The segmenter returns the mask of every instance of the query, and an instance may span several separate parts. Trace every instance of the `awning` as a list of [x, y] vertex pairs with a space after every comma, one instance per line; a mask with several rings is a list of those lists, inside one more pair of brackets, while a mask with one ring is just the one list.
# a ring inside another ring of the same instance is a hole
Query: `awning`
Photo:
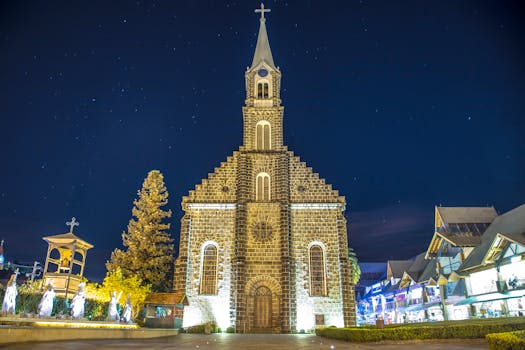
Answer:
[[502, 293], [490, 293], [488, 294], [478, 295], [469, 297], [455, 304], [457, 306], [470, 304], [482, 302], [487, 302], [495, 300], [501, 300], [511, 298], [511, 297]]
[[522, 289], [518, 290], [510, 290], [503, 293], [509, 296], [509, 298], [517, 298], [525, 296], [525, 289]]
[[440, 306], [440, 302], [429, 302], [431, 303], [419, 304], [411, 305], [407, 307], [404, 308], [403, 311], [419, 311], [428, 309], [432, 307], [439, 306]]

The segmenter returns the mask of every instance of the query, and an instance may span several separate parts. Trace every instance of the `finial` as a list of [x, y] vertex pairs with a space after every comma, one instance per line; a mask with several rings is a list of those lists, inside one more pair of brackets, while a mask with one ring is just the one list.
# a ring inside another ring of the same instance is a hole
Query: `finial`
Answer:
[[79, 226], [79, 222], [77, 222], [75, 217], [72, 217], [71, 221], [70, 222], [66, 222], [66, 226], [70, 226], [70, 232], [68, 233], [73, 233], [73, 230], [75, 226]]
[[260, 19], [261, 21], [265, 21], [264, 13], [268, 12], [272, 12], [271, 11], [270, 9], [265, 9], [264, 5], [265, 4], [261, 3], [261, 8], [259, 9], [255, 9], [255, 13], [261, 13], [261, 17]]

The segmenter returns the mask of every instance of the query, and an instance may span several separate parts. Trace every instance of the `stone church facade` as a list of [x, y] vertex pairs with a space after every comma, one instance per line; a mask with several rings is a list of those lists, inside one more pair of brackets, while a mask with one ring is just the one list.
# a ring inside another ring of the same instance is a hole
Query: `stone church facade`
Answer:
[[216, 168], [181, 201], [185, 215], [181, 220], [180, 247], [175, 266], [174, 291], [186, 293], [189, 303], [185, 308], [183, 323], [185, 327], [214, 321], [220, 328], [234, 327], [236, 332], [286, 333], [328, 325], [345, 326], [355, 325], [355, 300], [348, 251], [345, 211], [345, 199], [283, 144], [283, 108], [280, 97], [281, 72], [274, 63], [268, 40], [264, 15], [267, 11], [262, 6], [258, 39], [252, 64], [245, 73], [246, 97], [243, 113], [243, 145]]

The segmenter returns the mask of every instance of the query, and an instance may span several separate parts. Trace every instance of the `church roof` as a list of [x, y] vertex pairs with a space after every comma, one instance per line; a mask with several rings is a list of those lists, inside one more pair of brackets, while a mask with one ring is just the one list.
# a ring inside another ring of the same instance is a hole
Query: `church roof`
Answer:
[[262, 15], [260, 21], [260, 26], [257, 41], [256, 47], [251, 67], [252, 70], [256, 66], [263, 61], [272, 68], [276, 69], [273, 59], [269, 43], [265, 22], [265, 19]]

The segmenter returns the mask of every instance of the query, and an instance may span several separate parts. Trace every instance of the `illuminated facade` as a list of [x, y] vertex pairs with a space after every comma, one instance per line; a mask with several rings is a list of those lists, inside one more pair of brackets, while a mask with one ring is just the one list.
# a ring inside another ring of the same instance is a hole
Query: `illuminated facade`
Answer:
[[499, 216], [494, 207], [435, 207], [435, 232], [426, 252], [420, 254], [411, 260], [401, 261], [387, 261], [385, 273], [375, 281], [368, 281], [363, 294], [359, 299], [358, 312], [358, 323], [373, 323], [377, 317], [383, 317], [387, 323], [413, 322], [508, 316], [525, 316], [525, 204]]
[[175, 268], [174, 291], [186, 293], [189, 303], [184, 312], [184, 327], [214, 321], [220, 328], [234, 327], [237, 332], [252, 332], [285, 333], [327, 325], [348, 326], [355, 324], [355, 301], [348, 252], [344, 198], [283, 145], [283, 108], [280, 97], [281, 72], [274, 63], [267, 36], [264, 14], [269, 11], [262, 6], [259, 32], [253, 62], [245, 73], [246, 97], [243, 109], [243, 145], [181, 201], [185, 213], [181, 221], [180, 248]]

